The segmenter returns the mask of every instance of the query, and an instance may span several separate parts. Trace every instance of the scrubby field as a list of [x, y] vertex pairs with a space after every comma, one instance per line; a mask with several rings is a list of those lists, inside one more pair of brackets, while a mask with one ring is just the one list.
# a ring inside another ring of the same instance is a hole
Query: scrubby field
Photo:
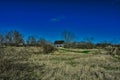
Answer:
[[104, 50], [90, 49], [92, 50], [80, 49], [65, 49], [61, 48], [57, 51], [51, 54], [43, 54], [41, 48], [29, 47], [31, 48], [23, 48], [25, 47], [18, 48], [12, 47], [14, 48], [8, 47], [6, 48], [0, 49], [0, 80], [120, 80], [120, 59], [118, 56], [117, 58], [107, 54], [106, 53]]

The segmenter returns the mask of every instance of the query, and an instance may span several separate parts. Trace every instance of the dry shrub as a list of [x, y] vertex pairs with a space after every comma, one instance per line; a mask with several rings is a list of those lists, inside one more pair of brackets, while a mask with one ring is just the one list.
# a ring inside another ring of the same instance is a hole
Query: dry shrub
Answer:
[[55, 47], [49, 44], [45, 44], [43, 47], [43, 53], [46, 54], [52, 53], [57, 50]]
[[107, 49], [106, 47], [107, 53], [108, 54], [109, 54], [113, 56], [117, 55], [120, 56], [120, 47], [108, 47]]

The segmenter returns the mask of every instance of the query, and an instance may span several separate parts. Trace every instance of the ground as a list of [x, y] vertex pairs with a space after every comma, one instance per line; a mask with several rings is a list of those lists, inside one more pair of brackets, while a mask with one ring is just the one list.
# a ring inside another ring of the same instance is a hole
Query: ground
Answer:
[[104, 53], [106, 53], [104, 50], [100, 49], [71, 49], [59, 48], [58, 51], [53, 52], [55, 53], [48, 54], [44, 54], [40, 51], [42, 51], [42, 49], [38, 47], [33, 47], [27, 48], [23, 47], [19, 48], [12, 47], [14, 48], [8, 47], [4, 49], [1, 49], [0, 51], [0, 55], [1, 53], [0, 60], [0, 80], [119, 80], [120, 78], [120, 58], [117, 58], [107, 54]]

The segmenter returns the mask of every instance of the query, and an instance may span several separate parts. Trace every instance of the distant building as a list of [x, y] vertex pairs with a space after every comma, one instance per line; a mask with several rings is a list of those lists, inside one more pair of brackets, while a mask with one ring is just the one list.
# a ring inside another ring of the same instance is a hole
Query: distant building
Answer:
[[54, 43], [55, 46], [58, 47], [63, 47], [65, 42], [62, 40], [56, 40]]
[[23, 43], [17, 43], [19, 44], [16, 46], [22, 47], [26, 45]]

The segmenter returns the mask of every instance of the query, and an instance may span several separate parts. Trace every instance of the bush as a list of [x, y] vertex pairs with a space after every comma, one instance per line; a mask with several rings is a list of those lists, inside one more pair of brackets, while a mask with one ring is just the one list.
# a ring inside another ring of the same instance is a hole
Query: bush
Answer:
[[76, 48], [80, 49], [78, 48], [83, 49], [93, 49], [94, 48], [94, 44], [89, 42], [82, 42], [75, 44], [76, 43], [72, 43], [71, 47], [72, 45], [72, 48]]
[[107, 42], [102, 42], [104, 43], [98, 43], [94, 46], [97, 48], [104, 48], [110, 46], [112, 46], [112, 44]]
[[45, 44], [43, 47], [43, 52], [44, 54], [48, 54], [53, 52], [58, 49], [55, 48], [55, 47], [49, 44]]
[[113, 56], [117, 55], [120, 56], [120, 47], [108, 47], [107, 49], [106, 47], [107, 53], [108, 54], [109, 54]]
[[64, 44], [64, 48], [74, 48], [70, 46], [72, 45], [70, 44]]

